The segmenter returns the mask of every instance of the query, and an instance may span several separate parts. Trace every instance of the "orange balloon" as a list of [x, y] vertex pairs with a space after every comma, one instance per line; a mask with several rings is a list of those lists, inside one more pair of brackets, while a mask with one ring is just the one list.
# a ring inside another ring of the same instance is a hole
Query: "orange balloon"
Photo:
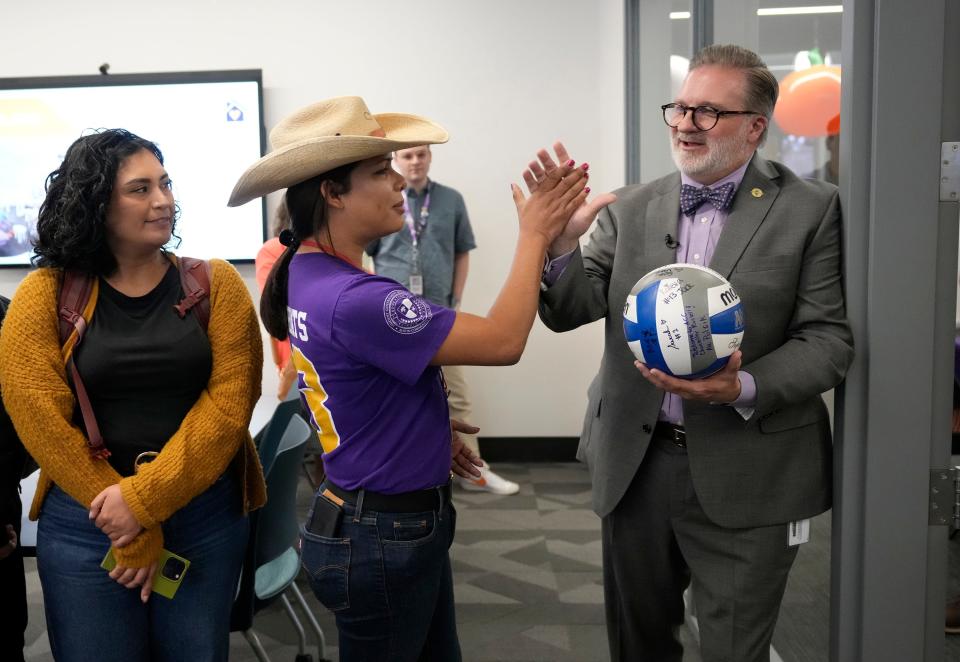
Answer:
[[780, 83], [780, 95], [774, 111], [774, 119], [785, 133], [800, 136], [817, 137], [829, 135], [829, 123], [840, 114], [841, 71], [839, 66], [815, 65], [809, 68], [790, 73]]

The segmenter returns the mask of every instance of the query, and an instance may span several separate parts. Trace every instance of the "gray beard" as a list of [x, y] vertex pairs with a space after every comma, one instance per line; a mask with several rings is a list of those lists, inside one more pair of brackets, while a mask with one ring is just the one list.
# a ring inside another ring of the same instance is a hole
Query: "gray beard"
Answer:
[[[710, 136], [706, 134], [706, 143], [709, 152], [702, 156], [695, 156], [683, 153], [678, 147], [676, 141], [671, 134], [670, 138], [671, 152], [675, 165], [681, 173], [698, 181], [700, 176], [707, 174], [735, 169], [742, 159], [742, 148], [745, 142], [748, 126], [742, 131], [719, 140], [711, 141]], [[684, 134], [677, 133], [677, 139], [682, 138]], [[703, 136], [706, 132], [698, 134], [685, 134]], [[714, 182], [700, 182], [706, 184], [711, 184]]]

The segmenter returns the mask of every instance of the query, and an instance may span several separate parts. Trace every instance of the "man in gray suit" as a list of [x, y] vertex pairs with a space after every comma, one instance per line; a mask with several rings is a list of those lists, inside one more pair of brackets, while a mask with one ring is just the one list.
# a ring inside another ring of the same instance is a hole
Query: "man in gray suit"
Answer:
[[[796, 524], [831, 507], [831, 431], [821, 395], [841, 382], [853, 356], [852, 339], [845, 316], [841, 280], [840, 217], [837, 188], [823, 182], [802, 180], [784, 166], [755, 154], [765, 137], [778, 92], [777, 81], [757, 55], [737, 46], [710, 46], [696, 55], [676, 100], [662, 107], [678, 172], [645, 185], [626, 187], [616, 192], [617, 199], [600, 213], [596, 230], [581, 253], [579, 238], [591, 224], [597, 205], [585, 206], [551, 248], [541, 296], [540, 318], [556, 332], [605, 318], [605, 347], [599, 373], [592, 383], [578, 457], [588, 463], [593, 483], [593, 507], [602, 519], [605, 604], [611, 657], [618, 661], [681, 661], [683, 649], [675, 636], [685, 614], [681, 595], [692, 579], [704, 661], [765, 662], [789, 571], [802, 536]], [[729, 279], [742, 299], [746, 328], [742, 346], [722, 371], [699, 381], [678, 379], [636, 363], [622, 334], [622, 309], [633, 284], [648, 271], [675, 261], [708, 266]], [[532, 186], [554, 162], [543, 150], [524, 178]], [[557, 157], [567, 160], [566, 151], [558, 144]]]

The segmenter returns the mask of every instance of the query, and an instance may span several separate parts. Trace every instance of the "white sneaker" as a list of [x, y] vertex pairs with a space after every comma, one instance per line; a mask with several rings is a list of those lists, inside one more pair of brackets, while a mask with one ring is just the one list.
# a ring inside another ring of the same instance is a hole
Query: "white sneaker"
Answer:
[[492, 471], [486, 465], [480, 468], [481, 472], [481, 477], [474, 479], [467, 479], [457, 476], [457, 481], [462, 488], [468, 491], [485, 492], [501, 495], [509, 495], [516, 494], [519, 490], [519, 484], [505, 479]]

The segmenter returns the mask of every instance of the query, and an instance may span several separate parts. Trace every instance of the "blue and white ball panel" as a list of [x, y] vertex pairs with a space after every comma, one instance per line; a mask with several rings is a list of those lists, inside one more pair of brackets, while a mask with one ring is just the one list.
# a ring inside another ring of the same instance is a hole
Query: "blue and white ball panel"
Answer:
[[716, 272], [693, 265], [669, 265], [649, 273], [637, 283], [627, 299], [624, 310], [624, 332], [628, 345], [635, 356], [649, 367], [682, 377], [703, 377], [721, 369], [743, 338], [743, 312], [739, 298], [728, 282]]
[[624, 330], [629, 346], [637, 358], [648, 366], [673, 374], [685, 375], [691, 371], [691, 355], [683, 308], [684, 296], [681, 292], [685, 284], [679, 278], [664, 278], [649, 285], [636, 294], [629, 297], [624, 320]]
[[710, 369], [716, 360], [711, 330], [708, 301], [709, 287], [717, 283], [712, 275], [694, 270], [685, 270], [685, 273], [678, 274], [682, 294], [676, 305], [677, 330], [685, 335], [686, 341], [683, 352], [685, 360], [670, 364], [673, 374], [685, 376], [699, 375]]
[[629, 317], [625, 310], [624, 331], [629, 345], [635, 356], [649, 367], [672, 373], [684, 364], [683, 360], [679, 355], [677, 342], [684, 343], [683, 338], [675, 339], [675, 305], [671, 307], [669, 302], [683, 300], [679, 295], [681, 284], [677, 278], [666, 278], [650, 284], [635, 295], [628, 297]]
[[742, 341], [744, 330], [744, 316], [740, 298], [728, 282], [708, 289], [708, 307], [710, 315], [710, 327], [713, 338], [714, 351], [717, 357], [728, 357], [739, 347]]

